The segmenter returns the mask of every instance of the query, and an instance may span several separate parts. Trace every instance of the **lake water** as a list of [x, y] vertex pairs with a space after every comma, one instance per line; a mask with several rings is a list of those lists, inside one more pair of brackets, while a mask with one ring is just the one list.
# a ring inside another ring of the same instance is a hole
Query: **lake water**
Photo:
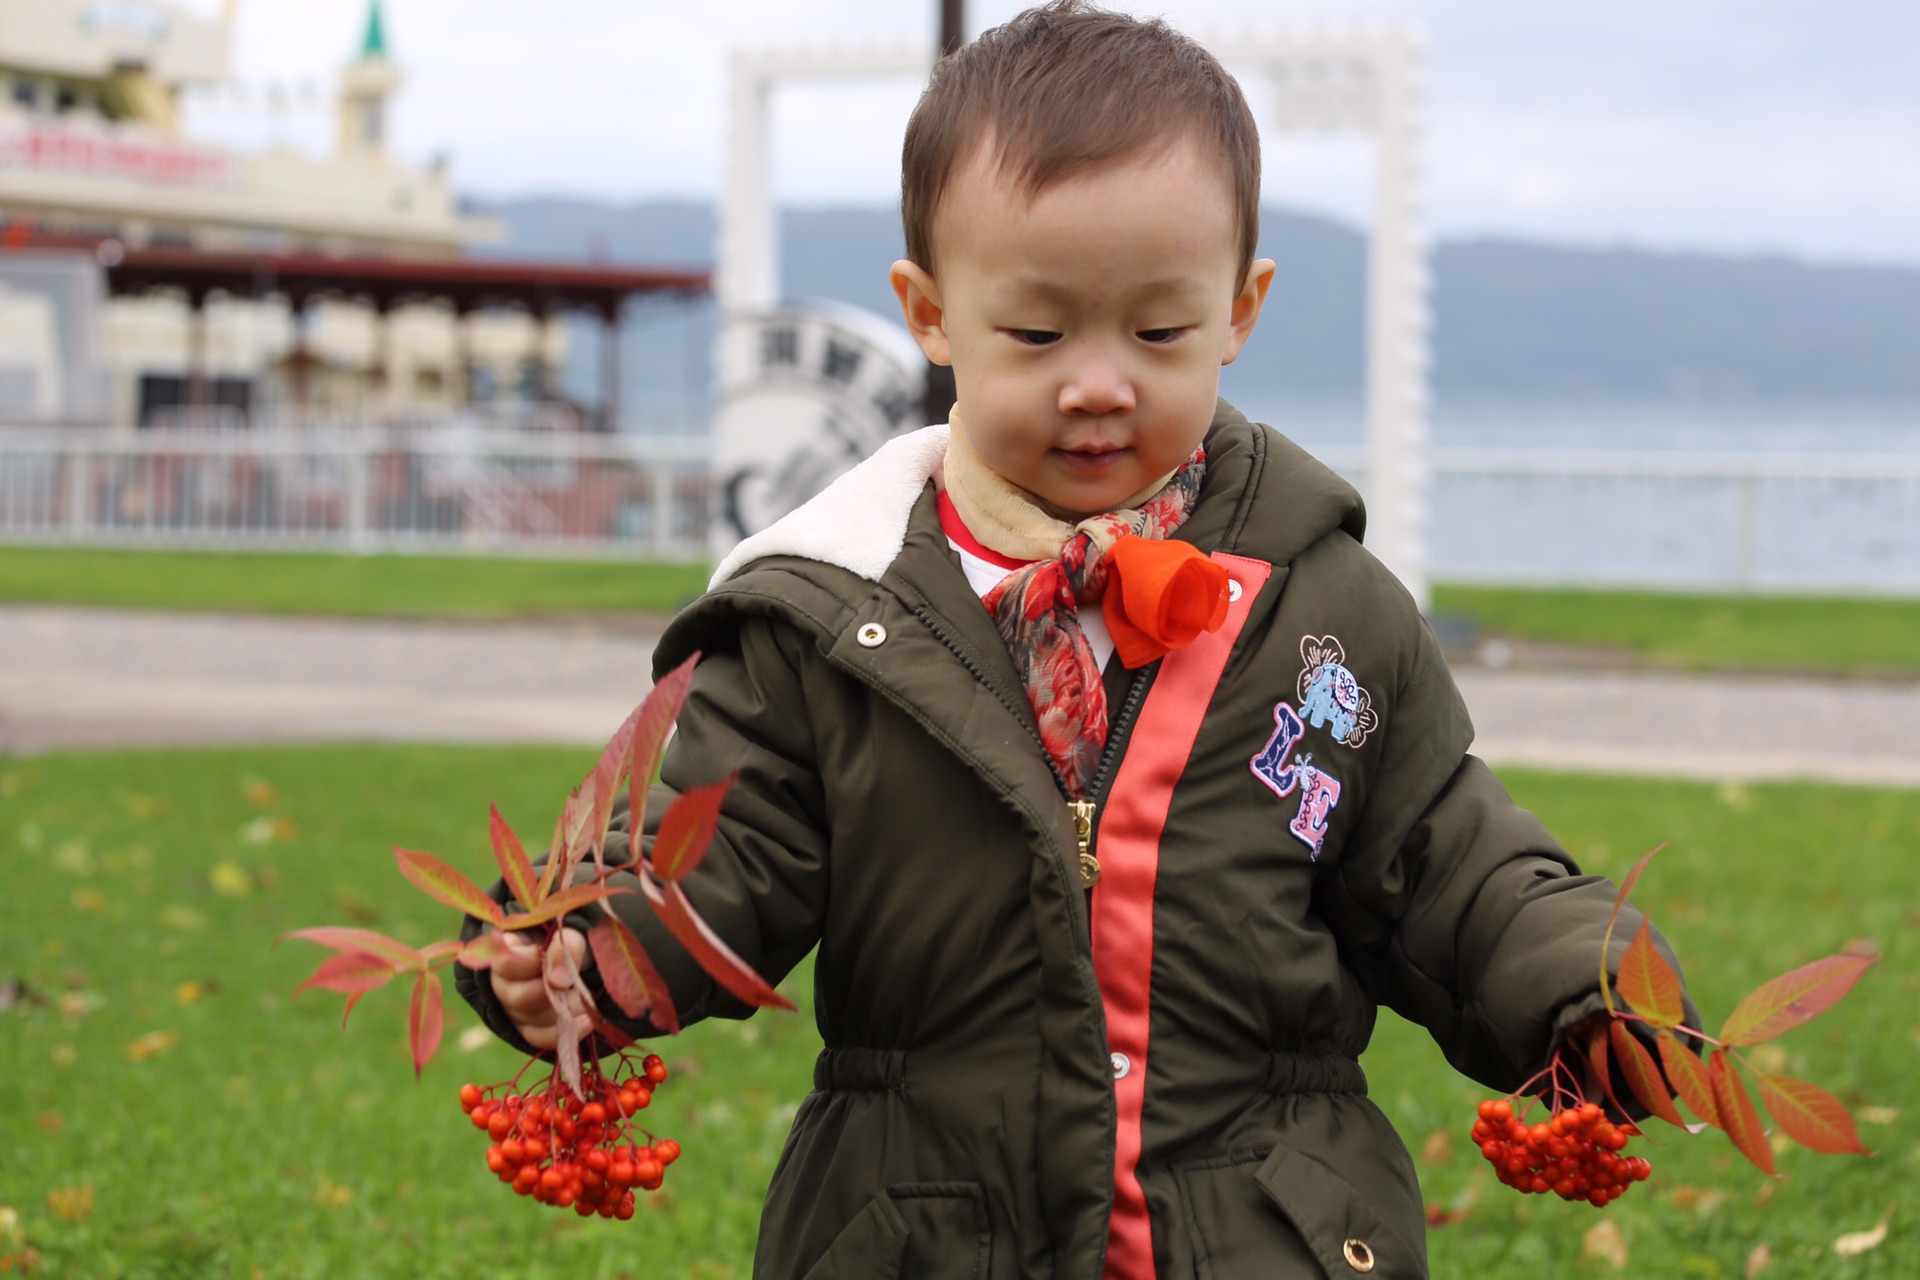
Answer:
[[[1427, 536], [1431, 576], [1438, 581], [1627, 586], [1810, 593], [1920, 595], [1920, 406], [1857, 404], [1683, 407], [1666, 405], [1481, 403], [1437, 406], [1431, 424], [1434, 473], [1428, 497]], [[1250, 410], [1327, 459], [1365, 491], [1363, 419], [1357, 404], [1249, 405]], [[1562, 466], [1476, 465], [1470, 455], [1483, 450], [1587, 454]]]

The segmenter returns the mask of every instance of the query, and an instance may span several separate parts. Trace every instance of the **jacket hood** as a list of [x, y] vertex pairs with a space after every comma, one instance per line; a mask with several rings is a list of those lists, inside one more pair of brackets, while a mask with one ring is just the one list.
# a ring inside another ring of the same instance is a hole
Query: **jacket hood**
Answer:
[[[1178, 536], [1206, 550], [1226, 550], [1282, 565], [1336, 528], [1359, 540], [1365, 525], [1364, 506], [1354, 488], [1304, 450], [1270, 428], [1252, 422], [1222, 399], [1206, 438], [1208, 469], [1198, 509]], [[718, 564], [708, 589], [720, 587], [755, 561], [774, 556], [793, 557], [838, 566], [870, 582], [879, 582], [903, 548], [916, 502], [944, 459], [949, 428], [939, 424], [894, 437], [803, 505], [735, 546]], [[1208, 490], [1240, 493], [1232, 505], [1207, 504]]]

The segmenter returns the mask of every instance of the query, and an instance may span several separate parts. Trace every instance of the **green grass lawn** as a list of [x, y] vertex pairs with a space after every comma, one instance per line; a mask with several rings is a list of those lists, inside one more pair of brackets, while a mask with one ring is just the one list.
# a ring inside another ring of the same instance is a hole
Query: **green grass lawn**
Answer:
[[[0, 547], [0, 602], [159, 609], [400, 617], [506, 618], [585, 613], [670, 613], [705, 589], [706, 565], [474, 557], [352, 556]], [[1920, 600], [1715, 596], [1609, 591], [1444, 587], [1435, 589], [1434, 612], [1469, 620], [1482, 635], [1553, 644], [1613, 648], [1649, 663], [1695, 669], [1772, 670], [1848, 674], [1920, 675]]]
[[391, 555], [257, 554], [22, 547], [0, 547], [0, 602], [43, 604], [72, 604], [124, 608], [361, 616], [499, 619], [526, 615], [598, 612], [671, 613], [704, 590], [710, 570], [706, 565], [622, 561]]
[[1525, 641], [1618, 648], [1650, 663], [1693, 669], [1745, 669], [1909, 676], [1920, 674], [1920, 599], [1887, 599], [1690, 595], [1627, 591], [1438, 587], [1434, 590], [1434, 613], [1468, 618], [1484, 633]]
[[[483, 1170], [483, 1141], [456, 1109], [460, 1083], [501, 1079], [519, 1065], [502, 1046], [462, 1042], [473, 1017], [452, 1003], [446, 1047], [416, 1084], [406, 1058], [401, 991], [375, 991], [341, 1031], [337, 996], [290, 993], [323, 953], [277, 935], [314, 923], [359, 923], [421, 943], [448, 933], [452, 920], [397, 877], [388, 845], [430, 849], [480, 877], [487, 869], [484, 810], [490, 798], [524, 831], [540, 831], [593, 754], [565, 749], [330, 748], [54, 755], [0, 762], [0, 861], [12, 883], [0, 904], [0, 1254], [34, 1248], [43, 1275], [98, 1277], [487, 1277], [745, 1276], [760, 1199], [818, 1043], [804, 1013], [700, 1026], [659, 1048], [678, 1069], [648, 1117], [687, 1148], [667, 1187], [628, 1224], [580, 1220], [512, 1197]], [[1464, 1138], [1480, 1088], [1450, 1072], [1421, 1032], [1387, 1018], [1366, 1063], [1374, 1092], [1418, 1155], [1429, 1202], [1469, 1211], [1430, 1236], [1436, 1276], [1509, 1278], [1595, 1274], [1580, 1258], [1582, 1233], [1603, 1220], [1618, 1224], [1640, 1277], [1738, 1277], [1756, 1245], [1769, 1245], [1774, 1278], [1920, 1275], [1920, 1018], [1915, 1014], [1920, 971], [1920, 793], [1795, 786], [1735, 788], [1514, 773], [1511, 785], [1590, 866], [1619, 875], [1645, 847], [1671, 840], [1636, 894], [1672, 938], [1711, 1022], [1760, 979], [1864, 938], [1887, 957], [1833, 1014], [1780, 1040], [1785, 1069], [1876, 1109], [1863, 1128], [1873, 1159], [1783, 1153], [1784, 1179], [1771, 1183], [1735, 1157], [1722, 1137], [1662, 1134], [1652, 1180], [1603, 1213], [1498, 1187]], [[1849, 1261], [1831, 1256], [1834, 1237], [1870, 1227], [1891, 1202], [1901, 1201], [1885, 1244]], [[787, 985], [806, 1007], [804, 979]]]

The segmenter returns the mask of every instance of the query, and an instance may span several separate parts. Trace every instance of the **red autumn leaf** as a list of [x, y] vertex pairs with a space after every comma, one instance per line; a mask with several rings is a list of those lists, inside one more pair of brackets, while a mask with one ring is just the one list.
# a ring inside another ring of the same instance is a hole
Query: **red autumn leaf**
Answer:
[[[556, 1015], [556, 1057], [562, 1078], [576, 1096], [583, 1096], [581, 1062], [579, 1044], [582, 1030], [573, 1010], [571, 996], [577, 991], [584, 996], [585, 991], [567, 953], [562, 932], [555, 931], [548, 944], [543, 967], [545, 989]], [[554, 977], [565, 974], [571, 980], [564, 986], [556, 985]]]
[[1677, 1127], [1685, 1128], [1685, 1122], [1674, 1103], [1667, 1085], [1652, 1055], [1639, 1038], [1617, 1020], [1609, 1024], [1609, 1039], [1633, 1095], [1649, 1113]]
[[1737, 1148], [1755, 1165], [1768, 1174], [1775, 1174], [1774, 1156], [1757, 1112], [1737, 1071], [1729, 1064], [1725, 1049], [1714, 1049], [1711, 1054], [1709, 1069], [1711, 1084], [1724, 1129]]
[[566, 862], [562, 868], [562, 875], [567, 877], [583, 858], [591, 843], [591, 828], [595, 807], [596, 778], [590, 773], [570, 794], [563, 808], [562, 819], [562, 847]]
[[1611, 1027], [1618, 1024], [1609, 1018], [1604, 1025], [1596, 1027], [1587, 1038], [1586, 1051], [1589, 1068], [1594, 1079], [1599, 1083], [1603, 1097], [1617, 1108], [1624, 1111], [1612, 1085], [1608, 1048]]
[[341, 952], [359, 952], [389, 960], [396, 970], [426, 968], [426, 960], [416, 948], [372, 931], [352, 927], [326, 926], [293, 931], [283, 936], [304, 939]]
[[1762, 984], [1736, 1007], [1722, 1028], [1720, 1039], [1728, 1045], [1747, 1045], [1765, 1041], [1815, 1017], [1841, 999], [1878, 956], [1835, 955], [1816, 961]]
[[722, 987], [747, 1004], [757, 1007], [775, 1007], [791, 1011], [796, 1007], [779, 993], [730, 949], [697, 913], [677, 882], [659, 883], [643, 870], [642, 879], [648, 900], [661, 920], [696, 961]]
[[1657, 1038], [1660, 1060], [1667, 1079], [1693, 1113], [1708, 1124], [1725, 1129], [1726, 1125], [1720, 1113], [1708, 1068], [1695, 1052], [1666, 1029], [1660, 1029]]
[[502, 917], [502, 909], [488, 895], [459, 871], [432, 855], [396, 847], [394, 853], [402, 874], [432, 899], [469, 915], [498, 924]]
[[1761, 1100], [1783, 1132], [1801, 1145], [1817, 1152], [1870, 1154], [1861, 1142], [1856, 1128], [1846, 1107], [1833, 1095], [1810, 1083], [1785, 1076], [1761, 1074], [1757, 1079]]
[[558, 876], [563, 862], [564, 836], [567, 815], [563, 806], [563, 811], [556, 819], [555, 831], [540, 873], [540, 877], [536, 890], [536, 901], [543, 901], [558, 880]]
[[602, 1017], [596, 1017], [592, 1023], [593, 1034], [601, 1040], [609, 1050], [616, 1051], [632, 1046], [638, 1042], [616, 1025]]
[[1608, 962], [1612, 935], [1619, 915], [1627, 901], [1630, 892], [1651, 860], [1667, 846], [1663, 842], [1640, 857], [1620, 883], [1603, 937], [1601, 949], [1599, 983], [1604, 1002], [1610, 1015], [1614, 1010]]
[[662, 819], [651, 848], [650, 859], [654, 874], [667, 881], [680, 881], [698, 866], [711, 843], [725, 795], [738, 777], [735, 772], [716, 783], [693, 787], [677, 796]]
[[476, 970], [488, 969], [507, 952], [505, 934], [498, 930], [491, 930], [476, 936], [465, 943], [457, 957], [459, 963], [465, 967]]
[[434, 942], [419, 950], [430, 967], [443, 960], [457, 957], [465, 947], [458, 939], [451, 939]]
[[382, 958], [358, 952], [342, 952], [327, 957], [308, 979], [295, 988], [295, 994], [310, 988], [318, 988], [344, 994], [358, 994], [376, 989], [390, 981], [397, 971], [390, 962]]
[[538, 906], [527, 912], [505, 917], [499, 923], [500, 929], [518, 931], [553, 920], [593, 902], [632, 891], [622, 887], [580, 883], [546, 896]]
[[1652, 941], [1650, 922], [1644, 917], [1622, 961], [1616, 982], [1618, 992], [1631, 1008], [1648, 1022], [1657, 1027], [1677, 1027], [1685, 1020], [1680, 978], [1660, 954]]
[[697, 651], [655, 683], [638, 710], [632, 742], [632, 761], [629, 779], [630, 789], [629, 832], [644, 830], [647, 791], [658, 774], [668, 739], [687, 696], [695, 666], [702, 655]]
[[587, 934], [599, 973], [609, 995], [628, 1016], [636, 1019], [649, 1018], [653, 1024], [669, 1034], [677, 1034], [679, 1029], [676, 1010], [664, 981], [636, 936], [621, 921], [609, 914]]
[[511, 897], [526, 907], [537, 906], [542, 893], [530, 862], [518, 837], [495, 806], [490, 805], [490, 837], [496, 860]]
[[1655, 856], [1667, 847], [1663, 842], [1641, 856], [1623, 879], [1618, 889], [1610, 923], [1610, 927], [1624, 906], [1631, 891], [1647, 866]]
[[409, 1042], [417, 1078], [438, 1047], [444, 1028], [441, 978], [437, 972], [427, 971], [417, 975], [410, 1000], [408, 1020]]
[[633, 766], [635, 735], [646, 710], [646, 703], [644, 699], [619, 727], [604, 749], [592, 773], [594, 802], [590, 825], [593, 851], [597, 868], [604, 866], [604, 846], [614, 802], [620, 789], [626, 782]]

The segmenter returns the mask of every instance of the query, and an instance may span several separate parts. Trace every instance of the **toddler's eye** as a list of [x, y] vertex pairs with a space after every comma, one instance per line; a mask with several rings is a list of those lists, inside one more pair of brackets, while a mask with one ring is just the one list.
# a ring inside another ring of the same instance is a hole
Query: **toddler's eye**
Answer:
[[1146, 342], [1156, 344], [1164, 344], [1173, 341], [1184, 332], [1184, 328], [1158, 328], [1139, 331], [1136, 336]]
[[1033, 329], [1013, 329], [1006, 331], [1016, 340], [1026, 345], [1045, 346], [1058, 341], [1061, 335], [1057, 332]]

